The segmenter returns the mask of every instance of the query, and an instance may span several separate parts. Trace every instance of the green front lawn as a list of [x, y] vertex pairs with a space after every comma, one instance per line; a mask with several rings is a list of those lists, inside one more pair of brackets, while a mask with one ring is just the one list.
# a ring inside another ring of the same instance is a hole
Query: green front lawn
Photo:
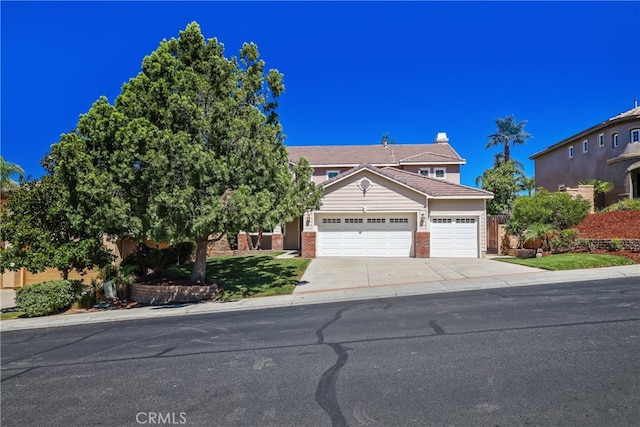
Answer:
[[549, 270], [566, 270], [592, 268], [626, 265], [635, 264], [632, 260], [624, 257], [602, 254], [581, 254], [560, 254], [547, 256], [539, 258], [518, 259], [514, 258], [494, 258], [494, 260]]
[[[310, 259], [302, 258], [275, 258], [269, 255], [250, 255], [244, 256], [214, 257], [207, 260], [207, 281], [223, 286], [224, 290], [223, 297], [232, 299], [254, 297], [291, 294], [308, 266]], [[175, 277], [189, 277], [192, 269], [192, 263], [170, 269], [167, 273]]]

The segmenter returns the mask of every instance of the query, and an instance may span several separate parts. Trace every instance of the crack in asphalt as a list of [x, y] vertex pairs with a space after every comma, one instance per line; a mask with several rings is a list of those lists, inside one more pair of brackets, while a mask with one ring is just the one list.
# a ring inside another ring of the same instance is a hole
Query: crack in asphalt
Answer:
[[435, 331], [437, 335], [444, 335], [446, 334], [444, 330], [441, 326], [439, 326], [435, 320], [430, 320], [429, 322], [429, 326]]
[[[189, 352], [178, 354], [167, 354], [166, 350], [150, 355], [124, 357], [120, 358], [111, 358], [81, 362], [76, 361], [63, 363], [42, 364], [30, 366], [8, 367], [6, 362], [2, 362], [2, 371], [26, 368], [31, 368], [36, 369], [41, 368], [71, 366], [90, 364], [102, 363], [125, 362], [139, 360], [174, 358], [202, 355], [263, 351], [281, 349], [287, 349], [309, 347], [313, 347], [319, 345], [331, 345], [323, 342], [319, 344], [315, 343], [299, 344], [250, 348], [237, 348], [220, 350]], [[496, 328], [446, 333], [447, 336], [462, 336], [489, 333], [518, 331], [596, 325], [640, 322], [640, 318], [625, 318], [612, 320], [580, 322], [526, 326], [502, 328]], [[355, 344], [385, 341], [396, 341], [437, 337], [437, 334], [418, 334], [396, 337], [389, 337], [371, 338], [346, 341], [340, 344]]]
[[341, 318], [342, 314], [346, 309], [342, 309], [337, 312], [332, 319], [320, 327], [315, 333], [318, 338], [317, 345], [327, 345], [336, 353], [337, 357], [336, 363], [324, 372], [320, 378], [315, 395], [315, 400], [331, 419], [332, 426], [337, 427], [342, 427], [349, 426], [342, 412], [337, 398], [336, 389], [336, 382], [340, 370], [347, 363], [348, 357], [347, 349], [339, 343], [326, 343], [324, 340], [324, 330]]

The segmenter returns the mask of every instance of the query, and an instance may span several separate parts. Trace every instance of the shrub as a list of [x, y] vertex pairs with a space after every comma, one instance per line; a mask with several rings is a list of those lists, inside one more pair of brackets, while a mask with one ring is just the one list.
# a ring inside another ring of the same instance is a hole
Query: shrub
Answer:
[[512, 218], [505, 225], [505, 231], [508, 235], [515, 236], [518, 240], [518, 248], [522, 248], [526, 240], [525, 231], [526, 233], [526, 226], [525, 226], [516, 220]]
[[138, 244], [134, 251], [123, 260], [119, 266], [124, 267], [134, 266], [136, 275], [141, 276], [145, 275], [148, 269], [159, 272], [169, 267], [185, 264], [191, 257], [195, 248], [194, 242], [183, 242], [171, 246], [167, 248], [161, 249], [151, 248], [143, 243]]
[[17, 289], [15, 300], [17, 309], [24, 312], [29, 317], [33, 317], [47, 315], [58, 312], [69, 307], [78, 299], [83, 288], [83, 282], [76, 280], [59, 280], [39, 283]]
[[613, 204], [602, 210], [604, 212], [608, 212], [620, 210], [640, 210], [640, 199], [625, 199]]
[[614, 238], [610, 240], [609, 246], [609, 250], [613, 252], [618, 252], [622, 250], [623, 249], [623, 245], [621, 240], [617, 238]]
[[[550, 245], [553, 252], [557, 253], [563, 250], [567, 251], [571, 251], [577, 248], [580, 244], [578, 240], [579, 231], [575, 229], [564, 229], [550, 241]], [[585, 245], [590, 246], [590, 241]]]
[[576, 226], [586, 217], [589, 212], [590, 206], [589, 202], [580, 197], [573, 199], [568, 193], [552, 193], [545, 190], [540, 190], [533, 196], [526, 196], [515, 198], [511, 219], [523, 225], [527, 228], [533, 224], [547, 224], [556, 230], [563, 230]]

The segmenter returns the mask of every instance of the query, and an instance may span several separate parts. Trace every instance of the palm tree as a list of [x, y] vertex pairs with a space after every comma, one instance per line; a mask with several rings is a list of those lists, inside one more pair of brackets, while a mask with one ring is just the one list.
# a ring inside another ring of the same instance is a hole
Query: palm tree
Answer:
[[530, 197], [535, 190], [535, 178], [533, 177], [530, 178], [525, 176], [524, 174], [521, 174], [518, 179], [518, 184], [520, 187], [522, 191], [526, 191], [528, 194]]
[[488, 135], [489, 140], [486, 145], [485, 149], [495, 146], [504, 145], [504, 161], [510, 161], [510, 143], [514, 145], [526, 143], [527, 138], [533, 137], [532, 135], [524, 131], [524, 127], [527, 121], [515, 122], [513, 115], [501, 119], [499, 118], [495, 120], [498, 132]]
[[18, 183], [11, 178], [11, 175], [18, 174], [21, 178], [24, 174], [24, 170], [18, 165], [7, 161], [0, 155], [0, 188], [2, 191], [15, 189], [18, 187]]

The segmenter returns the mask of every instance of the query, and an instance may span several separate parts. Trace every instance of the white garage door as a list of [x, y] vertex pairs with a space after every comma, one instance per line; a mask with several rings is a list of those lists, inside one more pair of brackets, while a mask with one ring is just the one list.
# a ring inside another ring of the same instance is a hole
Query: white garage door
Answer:
[[387, 257], [410, 257], [413, 253], [413, 235], [415, 226], [411, 215], [318, 215], [315, 222], [318, 226], [317, 241], [317, 250], [318, 256]]
[[471, 258], [478, 257], [478, 222], [477, 218], [462, 218], [449, 217], [445, 218], [431, 218], [430, 253], [430, 257], [460, 257]]

